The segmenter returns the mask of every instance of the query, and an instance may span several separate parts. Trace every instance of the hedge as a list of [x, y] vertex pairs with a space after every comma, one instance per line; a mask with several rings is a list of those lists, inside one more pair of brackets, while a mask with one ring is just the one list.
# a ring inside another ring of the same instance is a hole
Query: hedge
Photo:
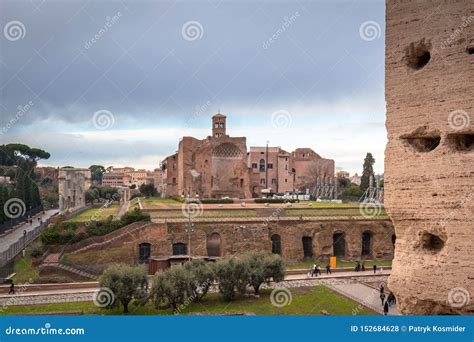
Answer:
[[295, 203], [300, 201], [296, 199], [292, 199], [274, 198], [258, 198], [254, 200], [256, 204], [257, 203]]

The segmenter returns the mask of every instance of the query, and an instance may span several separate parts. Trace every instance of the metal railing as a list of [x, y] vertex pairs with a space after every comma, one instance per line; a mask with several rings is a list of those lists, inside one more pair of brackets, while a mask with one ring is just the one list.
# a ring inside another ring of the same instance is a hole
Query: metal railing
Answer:
[[42, 231], [48, 227], [49, 223], [49, 219], [44, 220], [39, 226], [28, 232], [22, 236], [6, 250], [0, 253], [0, 267], [4, 266], [26, 247], [29, 243], [38, 237]]

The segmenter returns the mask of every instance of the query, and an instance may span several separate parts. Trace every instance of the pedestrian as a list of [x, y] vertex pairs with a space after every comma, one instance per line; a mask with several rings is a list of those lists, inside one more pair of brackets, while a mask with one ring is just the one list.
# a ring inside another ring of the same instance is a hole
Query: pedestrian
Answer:
[[395, 301], [395, 297], [393, 293], [391, 292], [390, 292], [387, 298], [387, 301], [389, 305], [390, 306], [394, 305]]
[[315, 273], [317, 277], [317, 267], [315, 263], [313, 263], [313, 265], [311, 273], [311, 277], [314, 277]]
[[331, 270], [329, 262], [326, 266], [326, 274], [331, 274]]
[[15, 294], [15, 290], [14, 283], [13, 280], [10, 286], [10, 289], [8, 294]]
[[362, 271], [365, 271], [365, 262], [363, 262], [361, 268]]
[[321, 268], [319, 264], [318, 264], [316, 268], [316, 275], [319, 275], [317, 274], [321, 275]]
[[381, 292], [380, 297], [382, 305], [383, 307], [384, 305], [385, 295], [386, 294], [382, 293]]
[[384, 315], [386, 316], [388, 314], [389, 308], [388, 299], [387, 302], [386, 301], [383, 307]]
[[23, 232], [23, 236], [26, 237], [27, 233], [27, 232], [25, 229]]
[[381, 283], [380, 288], [380, 293], [383, 294], [384, 292], [384, 285], [385, 284]]
[[374, 264], [373, 267], [374, 274], [376, 274], [377, 268], [376, 264]]

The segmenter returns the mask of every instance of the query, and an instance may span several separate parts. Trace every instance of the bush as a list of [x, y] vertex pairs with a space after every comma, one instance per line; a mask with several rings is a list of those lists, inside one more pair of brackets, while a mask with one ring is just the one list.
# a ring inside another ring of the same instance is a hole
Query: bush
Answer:
[[[144, 268], [140, 266], [114, 265], [104, 271], [99, 280], [100, 287], [106, 289], [103, 293], [99, 292], [97, 296], [97, 300], [106, 307], [109, 308], [119, 307], [121, 304], [124, 308], [124, 313], [128, 313], [128, 309], [130, 302], [134, 301], [139, 305], [146, 305], [148, 284], [147, 274]], [[100, 301], [105, 298], [104, 302]]]
[[242, 285], [243, 281], [242, 277], [246, 277], [247, 273], [244, 267], [244, 264], [236, 258], [233, 257], [228, 259], [222, 259], [216, 262], [215, 266], [215, 270], [216, 278], [219, 283], [219, 290], [223, 297], [224, 301], [230, 301], [234, 299], [237, 288], [241, 293], [243, 289]]
[[33, 243], [29, 249], [29, 255], [34, 258], [36, 258], [41, 257], [44, 253], [46, 249], [41, 243], [35, 242], [34, 245]]
[[231, 199], [214, 199], [210, 198], [208, 199], [201, 199], [200, 202], [204, 204], [231, 204], [235, 202]]
[[134, 210], [126, 213], [121, 217], [120, 222], [122, 226], [125, 226], [134, 222], [143, 221], [150, 221], [150, 215], [144, 212], [138, 208], [134, 208]]
[[199, 301], [207, 294], [215, 279], [215, 274], [213, 268], [213, 264], [209, 264], [209, 263], [202, 260], [195, 260], [185, 263], [184, 266], [185, 270], [191, 274], [192, 281], [191, 282], [192, 292], [195, 297], [196, 301]]
[[284, 276], [284, 264], [282, 258], [278, 255], [270, 255], [263, 252], [251, 252], [242, 256], [247, 264], [249, 279], [248, 281], [250, 286], [254, 289], [254, 294], [259, 294], [259, 287], [265, 282], [269, 283], [272, 280], [276, 282], [283, 280]]
[[41, 242], [45, 245], [49, 245], [66, 244], [72, 241], [76, 234], [77, 224], [73, 222], [63, 222], [61, 223], [55, 224], [51, 226], [44, 230], [41, 234]]
[[253, 201], [255, 201], [255, 203], [292, 203], [299, 202], [299, 200], [295, 199], [274, 198], [273, 198], [257, 198]]
[[181, 265], [177, 265], [155, 276], [151, 293], [154, 303], [157, 308], [164, 304], [169, 304], [175, 310], [177, 310], [179, 306], [183, 305], [187, 300], [191, 301], [193, 297], [192, 282], [192, 277], [190, 272]]

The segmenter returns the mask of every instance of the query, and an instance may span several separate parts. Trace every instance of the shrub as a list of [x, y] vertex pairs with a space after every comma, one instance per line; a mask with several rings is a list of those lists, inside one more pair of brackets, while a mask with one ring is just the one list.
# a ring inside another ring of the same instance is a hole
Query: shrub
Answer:
[[150, 215], [144, 212], [138, 208], [134, 208], [134, 210], [126, 213], [122, 216], [120, 220], [121, 226], [124, 226], [130, 224], [134, 222], [143, 221], [150, 221]]
[[195, 260], [185, 263], [184, 266], [185, 270], [190, 273], [192, 279], [191, 284], [192, 292], [195, 297], [196, 301], [199, 301], [207, 294], [215, 279], [215, 274], [211, 264], [202, 260]]
[[43, 255], [45, 251], [45, 247], [40, 243], [36, 242], [30, 246], [29, 255], [34, 258], [37, 258]]
[[65, 244], [71, 242], [75, 236], [77, 227], [77, 224], [73, 222], [64, 222], [56, 224], [51, 226], [44, 230], [41, 234], [41, 241], [44, 245], [48, 245]]
[[157, 308], [162, 304], [169, 304], [175, 310], [177, 310], [178, 306], [182, 305], [193, 296], [192, 285], [191, 287], [192, 279], [191, 274], [181, 265], [177, 265], [155, 276], [151, 293], [154, 303]]
[[215, 270], [216, 278], [219, 283], [219, 290], [222, 295], [224, 300], [229, 301], [233, 300], [235, 296], [236, 289], [242, 292], [243, 288], [242, 283], [242, 278], [246, 273], [243, 263], [236, 258], [233, 257], [228, 259], [222, 259], [216, 262], [215, 266]]
[[272, 280], [276, 282], [283, 280], [284, 276], [284, 264], [282, 258], [278, 255], [270, 255], [263, 252], [250, 252], [243, 255], [242, 257], [245, 261], [247, 263], [249, 284], [254, 290], [255, 294], [259, 293], [260, 286], [265, 282], [269, 283]]
[[[114, 265], [104, 271], [99, 280], [101, 288], [109, 289], [112, 293], [104, 292], [104, 295], [108, 295], [107, 299], [105, 307], [109, 308], [118, 307], [121, 305], [124, 307], [124, 313], [128, 313], [128, 309], [130, 302], [134, 301], [139, 305], [144, 305], [147, 300], [147, 295], [148, 283], [147, 274], [144, 268], [140, 266]], [[100, 301], [100, 292], [97, 297]]]
[[210, 198], [208, 199], [201, 199], [200, 202], [204, 204], [231, 204], [235, 202], [231, 199], [214, 199]]

